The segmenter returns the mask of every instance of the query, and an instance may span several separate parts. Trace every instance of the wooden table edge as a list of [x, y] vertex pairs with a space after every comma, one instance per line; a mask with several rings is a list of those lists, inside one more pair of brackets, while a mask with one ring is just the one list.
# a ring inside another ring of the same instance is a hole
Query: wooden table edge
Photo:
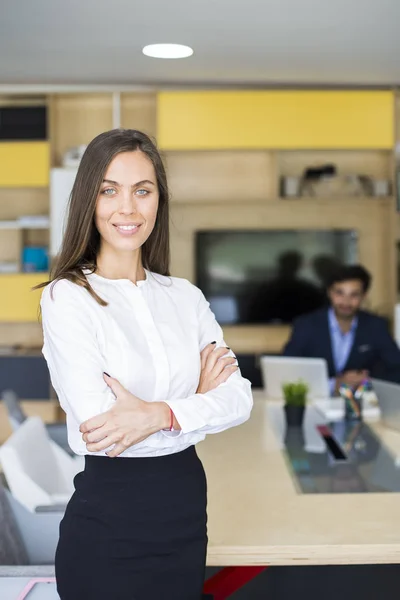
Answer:
[[400, 544], [368, 544], [346, 545], [336, 545], [290, 546], [282, 547], [278, 546], [260, 547], [235, 547], [225, 548], [221, 546], [209, 546], [207, 557], [207, 566], [275, 566], [336, 565], [379, 564], [400, 564]]

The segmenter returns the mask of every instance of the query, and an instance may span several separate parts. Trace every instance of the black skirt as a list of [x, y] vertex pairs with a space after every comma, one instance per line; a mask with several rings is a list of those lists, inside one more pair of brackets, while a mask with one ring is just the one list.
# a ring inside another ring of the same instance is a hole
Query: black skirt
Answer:
[[155, 458], [112, 458], [100, 456], [85, 456], [85, 470], [74, 478], [75, 490], [60, 525], [60, 536], [55, 559], [57, 587], [61, 600], [200, 600], [203, 586], [207, 543], [206, 518], [206, 482], [204, 470], [193, 446], [180, 453]]

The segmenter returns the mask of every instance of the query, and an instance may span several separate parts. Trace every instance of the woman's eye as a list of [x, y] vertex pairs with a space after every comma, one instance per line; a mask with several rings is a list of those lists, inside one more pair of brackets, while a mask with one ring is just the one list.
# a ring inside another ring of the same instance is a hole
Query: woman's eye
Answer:
[[149, 192], [147, 190], [143, 189], [138, 189], [136, 193], [142, 196], [144, 196], [148, 194]]
[[102, 194], [109, 196], [114, 195], [115, 191], [113, 188], [107, 188], [102, 191]]

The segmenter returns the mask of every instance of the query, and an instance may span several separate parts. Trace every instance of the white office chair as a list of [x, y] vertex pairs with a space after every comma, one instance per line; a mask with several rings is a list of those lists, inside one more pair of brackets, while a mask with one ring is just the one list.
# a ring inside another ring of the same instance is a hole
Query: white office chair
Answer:
[[[17, 394], [12, 390], [4, 390], [1, 395], [1, 398], [7, 410], [9, 421], [13, 431], [16, 431], [21, 424], [24, 423], [27, 417], [23, 410]], [[67, 427], [63, 421], [58, 423], [49, 423], [45, 425], [47, 431], [51, 439], [72, 456], [75, 456], [68, 444]]]
[[65, 511], [52, 507], [46, 507], [46, 512], [33, 513], [20, 504], [10, 493], [3, 474], [0, 474], [0, 572], [3, 565], [54, 565], [55, 554], [59, 536], [59, 529], [60, 523]]
[[1, 525], [0, 546], [0, 565], [12, 565], [27, 564], [27, 554], [22, 541], [15, 518], [14, 517], [7, 498], [6, 491], [0, 479], [0, 521]]
[[57, 505], [65, 506], [74, 491], [73, 479], [76, 474], [83, 469], [83, 460], [74, 459], [49, 438], [42, 420], [38, 417], [30, 417], [20, 426], [0, 448], [0, 461], [11, 493], [20, 503], [33, 512], [39, 507]]

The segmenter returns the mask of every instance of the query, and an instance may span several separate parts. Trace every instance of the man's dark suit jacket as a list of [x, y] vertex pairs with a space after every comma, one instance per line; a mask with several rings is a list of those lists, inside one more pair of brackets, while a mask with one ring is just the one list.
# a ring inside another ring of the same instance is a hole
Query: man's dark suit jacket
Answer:
[[[343, 371], [356, 370], [368, 370], [371, 376], [396, 382], [400, 382], [400, 350], [390, 334], [386, 323], [384, 319], [368, 312], [360, 311], [358, 315], [358, 322], [355, 334], [354, 343]], [[284, 349], [283, 354], [287, 356], [298, 357], [321, 358], [327, 359], [329, 378], [338, 375], [334, 364], [328, 316], [328, 309], [324, 308], [298, 318], [294, 323], [291, 337]]]

